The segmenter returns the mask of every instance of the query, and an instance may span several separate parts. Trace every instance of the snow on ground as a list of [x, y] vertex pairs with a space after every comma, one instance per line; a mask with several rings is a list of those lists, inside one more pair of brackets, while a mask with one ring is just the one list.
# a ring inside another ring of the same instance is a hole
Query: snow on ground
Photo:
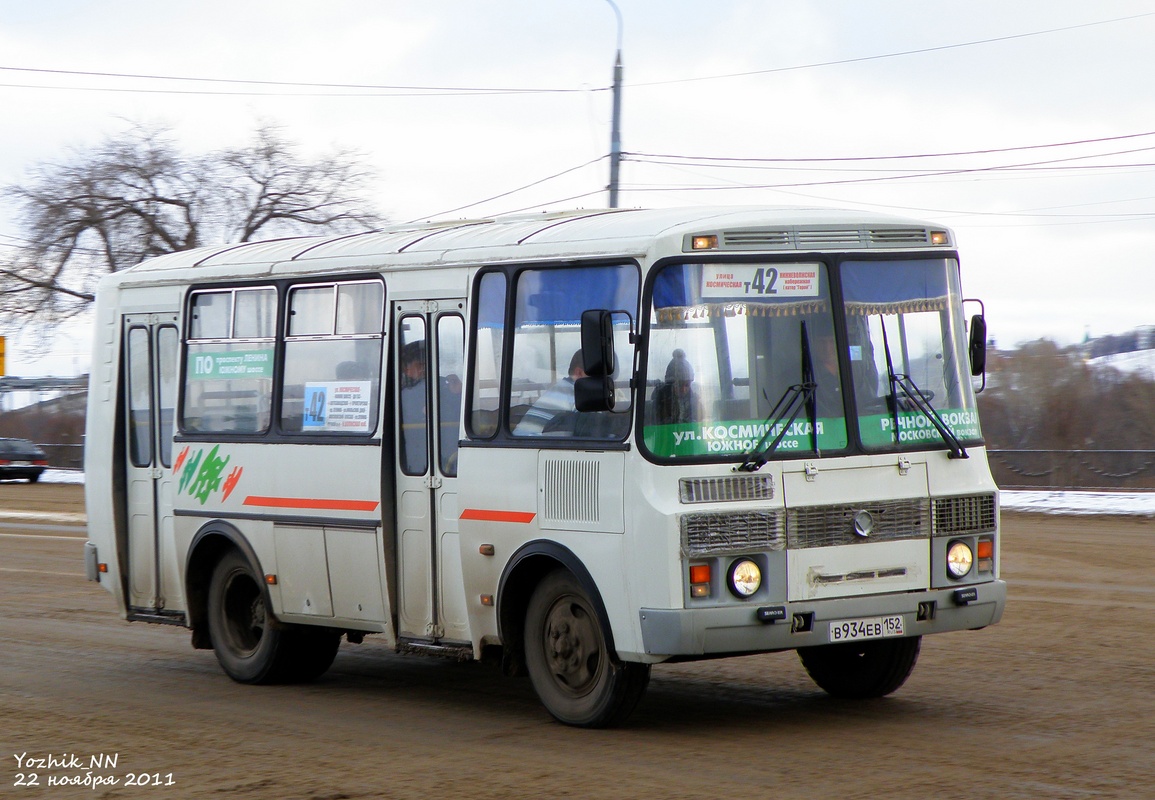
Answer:
[[1155, 517], [1155, 492], [1089, 492], [1067, 491], [1012, 491], [1004, 490], [999, 493], [1002, 511], [1011, 511], [1074, 515], [1109, 515]]
[[47, 469], [41, 476], [39, 480], [46, 483], [59, 483], [84, 484], [84, 472], [76, 470]]
[[[1005, 490], [1000, 493], [1002, 511], [1079, 515], [1111, 515], [1155, 517], [1155, 492], [1102, 492]], [[83, 484], [84, 472], [52, 469], [44, 472], [40, 480], [44, 482]]]

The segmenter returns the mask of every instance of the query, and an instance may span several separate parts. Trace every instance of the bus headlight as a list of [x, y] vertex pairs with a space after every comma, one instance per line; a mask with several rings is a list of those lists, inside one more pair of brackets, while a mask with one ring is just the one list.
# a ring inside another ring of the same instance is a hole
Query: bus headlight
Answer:
[[959, 579], [964, 577], [970, 572], [974, 559], [972, 549], [965, 541], [955, 541], [949, 544], [946, 558], [948, 575], [952, 578]]
[[739, 559], [732, 563], [728, 572], [728, 584], [732, 593], [739, 598], [747, 598], [755, 594], [761, 586], [762, 578], [761, 569], [752, 559]]

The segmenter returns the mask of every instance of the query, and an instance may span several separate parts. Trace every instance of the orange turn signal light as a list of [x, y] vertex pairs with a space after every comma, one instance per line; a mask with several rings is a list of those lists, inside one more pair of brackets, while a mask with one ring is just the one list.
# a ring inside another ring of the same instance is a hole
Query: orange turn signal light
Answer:
[[690, 584], [698, 584], [709, 583], [711, 579], [711, 571], [709, 565], [690, 565]]
[[981, 559], [993, 558], [993, 540], [987, 539], [980, 539], [977, 544], [977, 557]]

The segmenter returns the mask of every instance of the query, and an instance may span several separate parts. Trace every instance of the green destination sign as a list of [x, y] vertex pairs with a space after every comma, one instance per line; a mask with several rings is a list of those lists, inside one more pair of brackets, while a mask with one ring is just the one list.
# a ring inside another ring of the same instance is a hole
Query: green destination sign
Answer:
[[[868, 447], [883, 447], [897, 443], [904, 445], [916, 445], [920, 443], [935, 445], [944, 441], [930, 419], [923, 413], [916, 411], [899, 412], [897, 420], [889, 414], [860, 417], [860, 427], [863, 443]], [[939, 414], [948, 428], [961, 440], [980, 439], [981, 435], [977, 412], [973, 410], [955, 409], [938, 409]]]
[[[811, 452], [812, 444], [811, 436], [812, 428], [808, 420], [796, 419], [788, 428], [783, 421], [772, 427], [766, 420], [751, 420], [649, 425], [645, 427], [644, 437], [647, 447], [656, 455], [664, 457], [676, 457], [743, 454], [753, 449], [767, 432], [765, 447], [786, 427], [785, 434], [776, 449], [778, 453]], [[848, 443], [845, 420], [841, 418], [819, 418], [816, 423], [818, 449], [842, 450]]]
[[188, 375], [191, 380], [207, 380], [272, 378], [274, 352], [271, 348], [258, 350], [213, 352], [209, 351], [190, 352], [188, 358]]

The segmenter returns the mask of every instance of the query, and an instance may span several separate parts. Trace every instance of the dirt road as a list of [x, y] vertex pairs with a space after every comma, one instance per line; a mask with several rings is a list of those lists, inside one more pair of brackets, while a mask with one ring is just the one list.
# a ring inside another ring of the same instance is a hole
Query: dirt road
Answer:
[[[79, 487], [0, 485], [0, 786], [4, 797], [292, 798], [700, 798], [1149, 798], [1155, 796], [1155, 521], [1015, 515], [1004, 517], [1003, 573], [1011, 585], [1005, 621], [984, 631], [928, 637], [912, 679], [890, 699], [860, 703], [831, 700], [812, 685], [792, 653], [655, 668], [649, 692], [624, 729], [583, 732], [552, 723], [526, 680], [506, 679], [488, 667], [398, 656], [378, 644], [343, 645], [332, 670], [314, 686], [264, 687], [239, 686], [223, 676], [211, 652], [192, 650], [184, 629], [122, 622], [104, 591], [83, 578], [83, 528], [14, 516], [21, 508], [79, 514]], [[59, 780], [86, 777], [116, 778], [116, 785], [61, 787]]]

